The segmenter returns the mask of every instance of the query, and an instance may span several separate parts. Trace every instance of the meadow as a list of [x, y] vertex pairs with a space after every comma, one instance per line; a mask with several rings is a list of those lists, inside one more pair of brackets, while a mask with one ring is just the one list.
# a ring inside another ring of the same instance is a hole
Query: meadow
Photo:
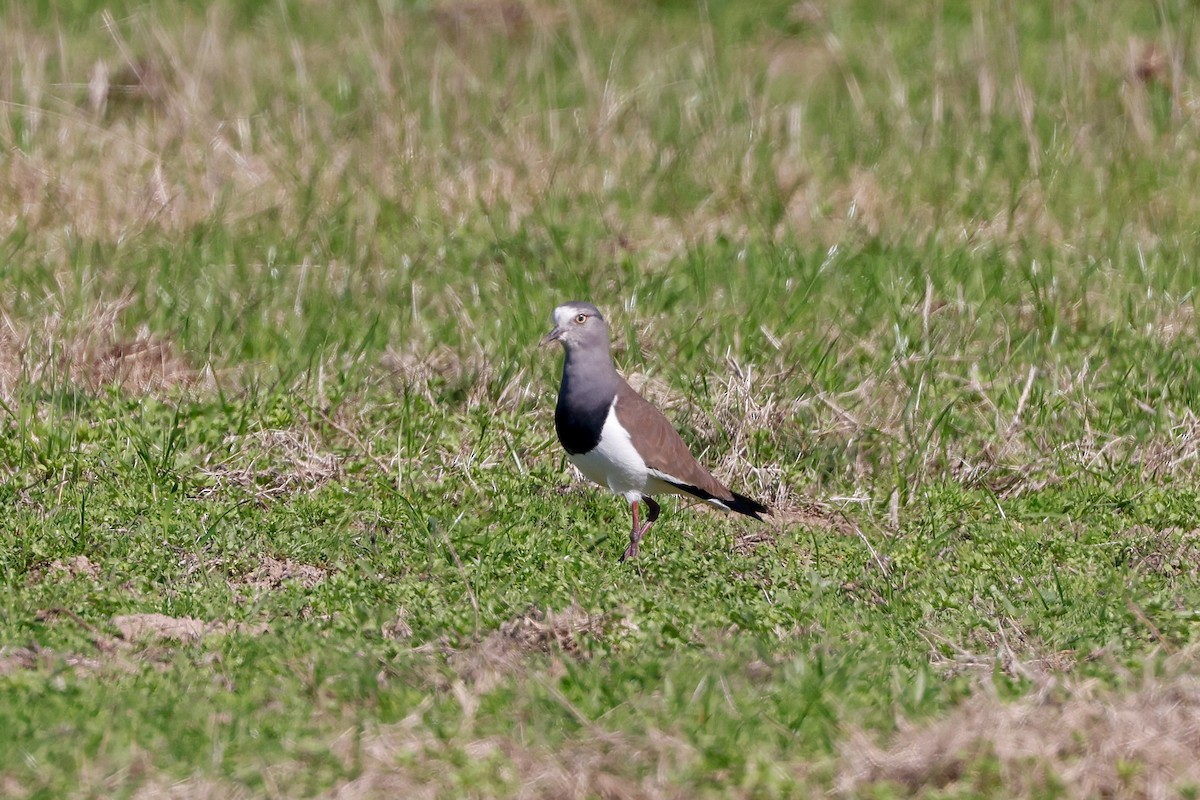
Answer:
[[[0, 15], [0, 714], [0, 796], [16, 798], [791, 798], [1151, 798], [1200, 796], [1200, 419], [1200, 328], [1193, 312], [1200, 271], [1200, 40], [1195, 3], [921, 3], [857, 0], [778, 2], [435, 0], [429, 2], [33, 0]], [[766, 525], [669, 500], [634, 563], [617, 564], [627, 539], [628, 507], [571, 471], [552, 430], [561, 353], [536, 347], [556, 304], [590, 299], [612, 322], [618, 364], [722, 480], [776, 510]]]

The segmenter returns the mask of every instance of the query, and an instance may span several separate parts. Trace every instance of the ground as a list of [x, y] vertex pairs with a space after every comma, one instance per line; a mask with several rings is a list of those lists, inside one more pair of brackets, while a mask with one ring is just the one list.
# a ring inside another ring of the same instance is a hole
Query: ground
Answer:
[[[1196, 625], [1200, 602], [1200, 328], [1194, 315], [1200, 194], [1198, 22], [1193, 4], [918, 4], [894, 2], [390, 2], [35, 2], [2, 11], [0, 81], [0, 574], [0, 796], [115, 797], [1167, 797], [1200, 793], [1200, 695]], [[776, 510], [765, 525], [670, 500], [634, 563], [622, 565], [628, 508], [571, 471], [552, 432], [560, 353], [536, 347], [556, 304], [594, 301], [613, 322], [616, 362], [724, 482]]]

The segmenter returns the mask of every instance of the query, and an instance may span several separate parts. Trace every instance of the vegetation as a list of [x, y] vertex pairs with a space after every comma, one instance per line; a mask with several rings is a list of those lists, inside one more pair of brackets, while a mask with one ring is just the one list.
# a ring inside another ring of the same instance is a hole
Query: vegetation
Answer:
[[[0, 215], [0, 795], [15, 797], [796, 797], [1139, 797], [1200, 792], [1196, 626], [1200, 597], [1200, 338], [1192, 294], [1200, 283], [1197, 20], [1195, 4], [784, 3], [455, 0], [415, 3], [36, 1], [2, 11]], [[619, 363], [724, 480], [777, 509], [766, 526], [669, 501], [635, 564], [618, 565], [629, 522], [624, 504], [572, 474], [552, 433], [560, 354], [535, 347], [557, 303], [595, 301], [614, 323]]]

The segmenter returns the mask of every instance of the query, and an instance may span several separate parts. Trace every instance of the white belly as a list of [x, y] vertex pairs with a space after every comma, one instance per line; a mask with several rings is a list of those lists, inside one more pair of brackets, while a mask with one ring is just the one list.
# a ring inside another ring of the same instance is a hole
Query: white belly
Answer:
[[585, 454], [570, 454], [569, 459], [586, 477], [616, 494], [624, 496], [631, 503], [647, 495], [661, 493], [667, 485], [652, 476], [644, 461], [632, 444], [628, 433], [617, 421], [614, 404], [607, 416], [599, 443], [593, 450]]

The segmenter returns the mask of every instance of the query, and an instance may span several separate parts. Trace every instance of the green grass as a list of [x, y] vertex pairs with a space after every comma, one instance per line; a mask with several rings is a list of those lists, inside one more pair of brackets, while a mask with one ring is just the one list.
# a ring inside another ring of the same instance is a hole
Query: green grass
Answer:
[[[12, 56], [0, 93], [0, 432], [0, 795], [19, 797], [296, 796], [437, 797], [1141, 796], [1157, 785], [1195, 792], [1200, 752], [1161, 716], [1200, 708], [1195, 682], [1200, 512], [1196, 451], [1200, 334], [1196, 321], [1196, 13], [1190, 4], [952, 9], [887, 2], [529, 6], [498, 2], [363, 5], [43, 3], [5, 12], [0, 38]], [[535, 347], [557, 303], [591, 299], [612, 321], [620, 367], [643, 376], [696, 452], [733, 486], [782, 512], [765, 526], [668, 503], [635, 564], [619, 565], [628, 518], [623, 503], [573, 476], [552, 433], [560, 353]], [[148, 614], [196, 620], [204, 635], [132, 635], [124, 617]], [[1013, 718], [1027, 719], [1039, 753], [1013, 745]], [[1142, 725], [1172, 745], [1152, 750], [1125, 736]]]

